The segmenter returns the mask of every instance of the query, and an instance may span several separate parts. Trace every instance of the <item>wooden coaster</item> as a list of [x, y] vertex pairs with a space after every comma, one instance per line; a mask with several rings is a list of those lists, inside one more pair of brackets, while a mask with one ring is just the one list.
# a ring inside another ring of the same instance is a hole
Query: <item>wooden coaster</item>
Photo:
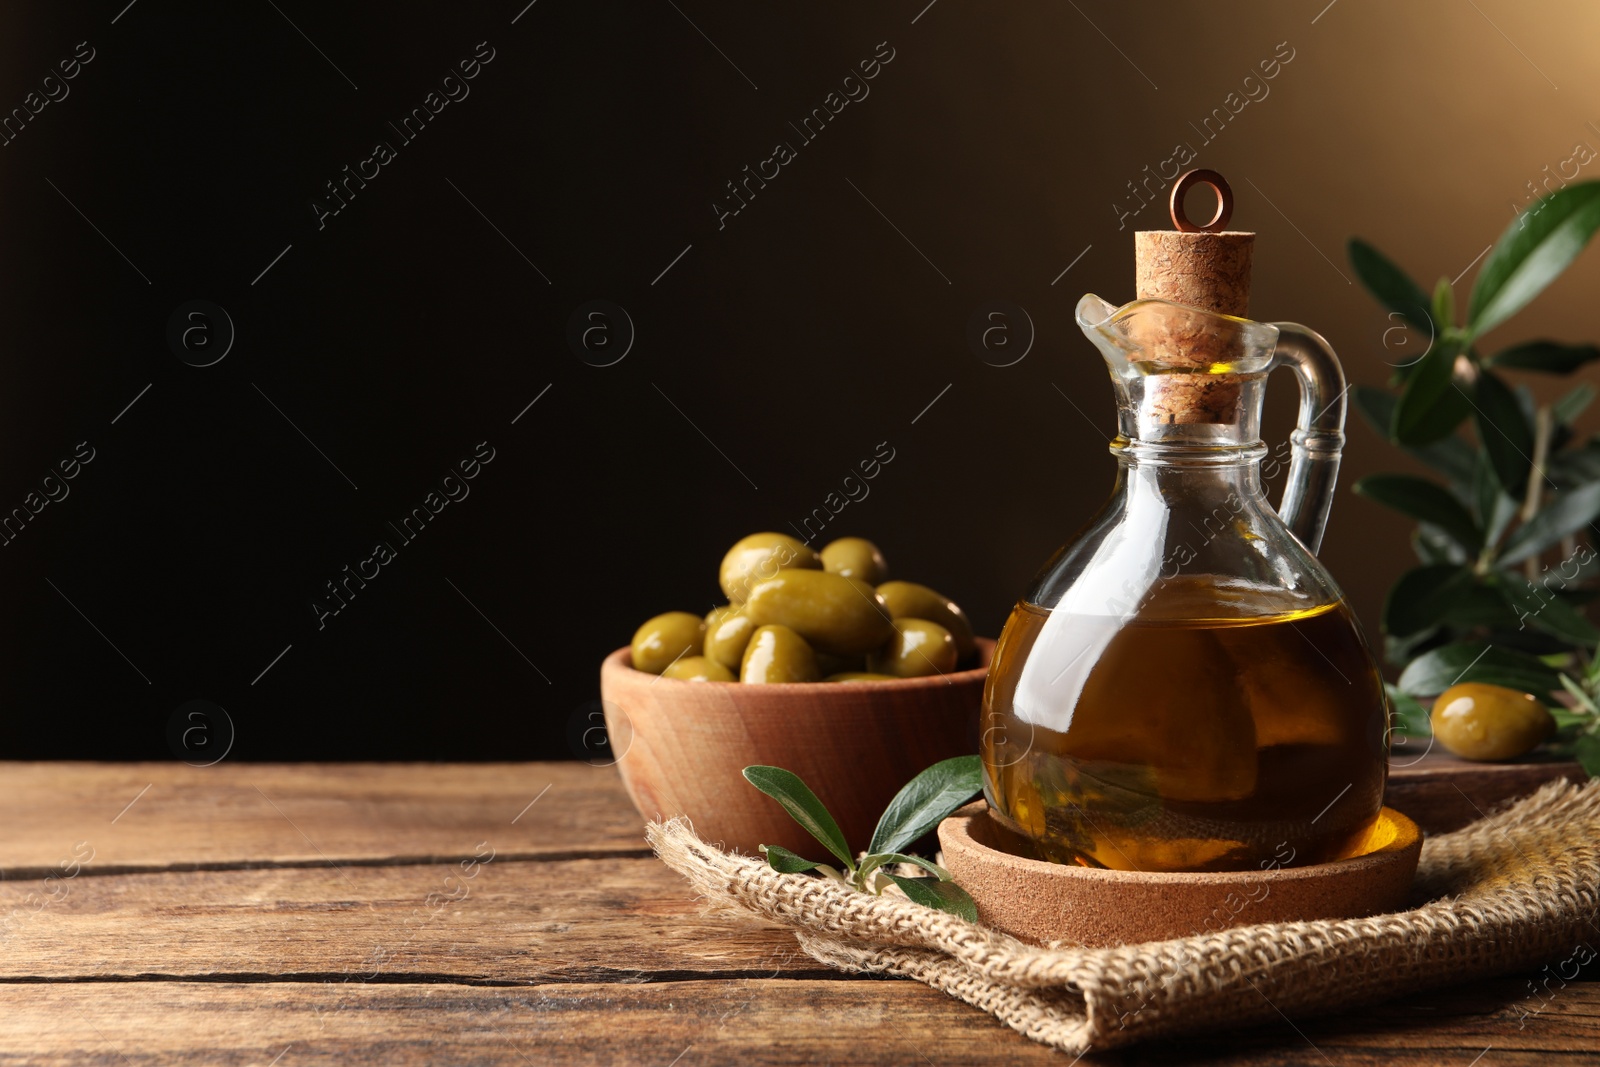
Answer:
[[1060, 941], [1093, 947], [1171, 939], [1257, 923], [1364, 917], [1401, 909], [1408, 898], [1421, 850], [1422, 834], [1414, 822], [1391, 808], [1383, 808], [1360, 856], [1303, 867], [1227, 872], [1144, 872], [1100, 869], [1053, 863], [1018, 855], [1019, 840], [991, 818], [986, 804], [980, 801], [964, 807], [942, 822], [938, 832], [945, 866], [976, 903], [980, 923], [1035, 943]]

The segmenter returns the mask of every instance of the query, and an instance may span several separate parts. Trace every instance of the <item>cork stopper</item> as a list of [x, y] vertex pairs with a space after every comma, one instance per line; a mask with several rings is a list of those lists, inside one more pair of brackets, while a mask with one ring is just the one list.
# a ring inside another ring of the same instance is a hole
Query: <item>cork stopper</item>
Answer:
[[[1137, 231], [1135, 237], [1137, 299], [1159, 299], [1213, 313], [1243, 318], [1247, 317], [1254, 233], [1225, 230], [1233, 205], [1231, 189], [1219, 173], [1192, 169], [1173, 184], [1170, 205], [1175, 231]], [[1169, 423], [1224, 423], [1237, 418], [1240, 383], [1237, 375], [1209, 373], [1213, 364], [1233, 362], [1241, 352], [1240, 334], [1232, 326], [1198, 315], [1173, 314], [1143, 318], [1137, 325], [1134, 338], [1157, 371], [1147, 379], [1145, 393], [1152, 414]], [[1198, 226], [1185, 217], [1183, 195], [1196, 184], [1209, 185], [1217, 193], [1218, 207], [1209, 222]]]

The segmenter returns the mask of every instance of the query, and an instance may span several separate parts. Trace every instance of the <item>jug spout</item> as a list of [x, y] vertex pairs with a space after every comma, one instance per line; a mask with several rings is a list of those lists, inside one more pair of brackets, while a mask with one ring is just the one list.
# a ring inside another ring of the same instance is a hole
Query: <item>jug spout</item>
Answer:
[[1244, 447], [1257, 441], [1262, 393], [1260, 383], [1271, 366], [1279, 335], [1278, 327], [1158, 299], [1141, 299], [1117, 308], [1093, 294], [1084, 296], [1077, 306], [1077, 323], [1106, 359], [1123, 416], [1118, 429], [1132, 441]]
[[1314, 332], [1292, 323], [1263, 323], [1159, 299], [1140, 299], [1119, 307], [1089, 293], [1077, 304], [1076, 321], [1106, 361], [1117, 398], [1119, 435], [1112, 448], [1133, 458], [1196, 450], [1264, 453], [1258, 428], [1267, 375], [1281, 365], [1293, 369], [1301, 390], [1299, 424], [1293, 436], [1289, 479], [1278, 515], [1313, 554], [1319, 548], [1331, 502], [1344, 438], [1345, 386], [1342, 370], [1328, 343]]

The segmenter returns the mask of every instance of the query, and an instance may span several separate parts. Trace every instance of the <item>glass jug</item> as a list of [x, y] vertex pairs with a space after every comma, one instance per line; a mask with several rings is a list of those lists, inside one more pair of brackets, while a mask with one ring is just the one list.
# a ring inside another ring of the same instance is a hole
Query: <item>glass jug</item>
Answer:
[[[1354, 854], [1381, 809], [1386, 776], [1388, 708], [1379, 668], [1338, 587], [1317, 559], [1343, 445], [1344, 381], [1334, 353], [1316, 333], [1292, 324], [1265, 324], [1150, 298], [1118, 308], [1090, 294], [1077, 305], [1077, 322], [1109, 364], [1118, 407], [1117, 480], [1110, 500], [1079, 535], [1050, 560], [1010, 616], [996, 650], [984, 697], [982, 741], [986, 796], [994, 815], [1052, 861], [1138, 871], [1239, 870], [1322, 862]], [[1290, 367], [1300, 386], [1299, 417], [1282, 506], [1276, 512], [1263, 496], [1259, 423], [1266, 376], [1276, 367]]]

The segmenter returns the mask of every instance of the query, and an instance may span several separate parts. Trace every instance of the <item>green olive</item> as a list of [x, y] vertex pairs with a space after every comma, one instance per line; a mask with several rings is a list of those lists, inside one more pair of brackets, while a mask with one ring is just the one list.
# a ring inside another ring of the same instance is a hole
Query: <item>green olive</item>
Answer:
[[1526, 753], [1551, 736], [1557, 726], [1546, 707], [1531, 695], [1513, 689], [1482, 683], [1464, 683], [1449, 687], [1434, 703], [1430, 718], [1434, 736], [1450, 751], [1466, 759], [1484, 761], [1511, 759]]
[[734, 674], [721, 664], [702, 656], [690, 655], [677, 660], [660, 673], [664, 677], [687, 681], [704, 681], [733, 682], [737, 680]]
[[907, 618], [893, 620], [894, 637], [882, 648], [868, 657], [868, 671], [900, 678], [909, 678], [945, 674], [954, 669], [957, 661], [956, 647], [952, 634], [942, 625], [927, 620]]
[[741, 609], [737, 608], [723, 616], [706, 630], [703, 646], [704, 656], [731, 671], [736, 671], [742, 662], [747, 645], [757, 626]]
[[792, 629], [781, 625], [763, 625], [755, 631], [744, 654], [740, 675], [740, 682], [761, 684], [772, 683], [813, 682], [819, 679], [814, 652], [804, 639]]
[[879, 681], [891, 681], [898, 680], [896, 676], [863, 671], [853, 671], [836, 673], [826, 677], [825, 682]]
[[720, 586], [731, 602], [738, 604], [744, 601], [753, 585], [775, 576], [780, 569], [821, 569], [821, 558], [810, 546], [788, 535], [768, 532], [749, 535], [736, 542], [724, 556], [719, 572]]
[[893, 619], [912, 618], [935, 622], [947, 629], [955, 640], [958, 659], [967, 658], [975, 649], [974, 633], [969, 619], [957, 604], [927, 586], [905, 581], [892, 581], [879, 584], [876, 591], [882, 596]]
[[718, 623], [729, 615], [735, 613], [740, 610], [740, 606], [731, 604], [714, 607], [703, 617], [708, 633], [715, 628]]
[[699, 616], [680, 611], [661, 614], [648, 620], [635, 632], [632, 643], [632, 664], [636, 669], [658, 675], [672, 662], [685, 654], [699, 650], [704, 639], [705, 623]]
[[883, 554], [873, 542], [858, 537], [846, 537], [835, 540], [823, 547], [820, 553], [823, 569], [843, 577], [854, 578], [875, 586], [885, 581], [888, 576], [888, 569]]
[[744, 612], [760, 626], [775, 624], [789, 627], [802, 636], [814, 649], [836, 655], [860, 655], [879, 647], [893, 635], [889, 614], [882, 600], [867, 583], [821, 571], [783, 569], [772, 579], [752, 585]]

